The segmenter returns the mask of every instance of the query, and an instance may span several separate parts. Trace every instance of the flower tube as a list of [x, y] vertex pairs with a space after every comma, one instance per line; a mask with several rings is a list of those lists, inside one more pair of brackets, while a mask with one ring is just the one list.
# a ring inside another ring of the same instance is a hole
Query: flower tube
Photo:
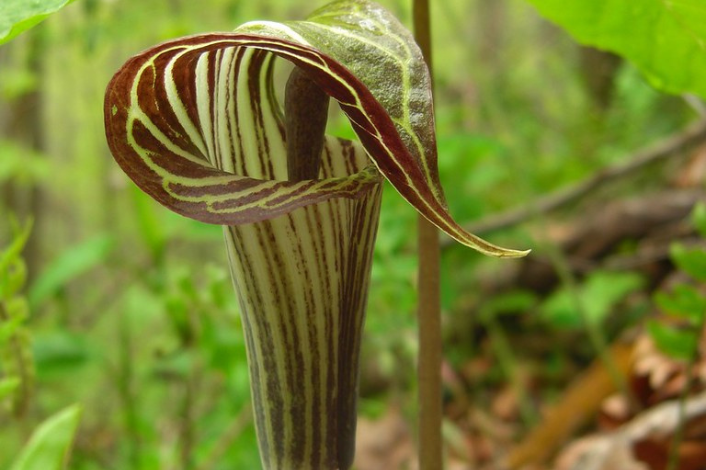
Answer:
[[[411, 34], [385, 10], [370, 1], [338, 1], [315, 12], [306, 22], [250, 22], [229, 33], [211, 33], [181, 38], [155, 46], [127, 60], [108, 85], [104, 109], [107, 139], [113, 156], [128, 176], [145, 192], [174, 212], [203, 222], [223, 225], [231, 270], [240, 305], [247, 345], [256, 426], [263, 466], [268, 469], [348, 469], [353, 462], [359, 351], [383, 177], [419, 212], [454, 239], [485, 254], [503, 257], [523, 256], [524, 252], [497, 247], [463, 230], [449, 214], [439, 181], [429, 73]], [[360, 142], [320, 136], [314, 115], [284, 115], [273, 89], [274, 58], [287, 59], [313, 86], [311, 93], [321, 92], [339, 104]], [[320, 152], [320, 157], [299, 174], [296, 159]]]

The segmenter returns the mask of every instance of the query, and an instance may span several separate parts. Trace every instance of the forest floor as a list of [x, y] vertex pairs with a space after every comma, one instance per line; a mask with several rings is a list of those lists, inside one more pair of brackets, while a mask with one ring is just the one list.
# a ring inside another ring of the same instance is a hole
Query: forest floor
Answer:
[[[693, 470], [706, 469], [706, 339], [703, 318], [706, 311], [706, 266], [695, 266], [703, 262], [706, 244], [689, 217], [696, 205], [706, 200], [702, 182], [706, 179], [706, 146], [702, 143], [689, 151], [687, 161], [664, 188], [648, 193], [584, 206], [577, 216], [548, 224], [543, 234], [555, 249], [529, 257], [481, 286], [487, 300], [529, 291], [545, 300], [539, 315], [554, 315], [555, 322], [570, 321], [561, 314], [572, 296], [588, 310], [584, 314], [595, 327], [552, 330], [522, 314], [522, 304], [501, 308], [490, 318], [454, 329], [450, 342], [477, 341], [476, 356], [460, 364], [444, 363], [442, 374], [445, 387], [445, 421], [443, 429], [448, 470]], [[417, 469], [414, 431], [408, 416], [394, 403], [377, 419], [360, 418], [356, 468], [360, 470]], [[612, 168], [566, 191], [543, 199], [539, 205], [547, 210], [586, 193], [615, 172]], [[673, 139], [665, 146], [638, 154], [640, 160], [668, 156], [681, 141]], [[487, 221], [485, 228], [513, 223], [524, 216], [521, 210]], [[640, 282], [631, 286], [620, 274], [640, 275]], [[703, 124], [697, 125], [689, 135], [703, 141]], [[504, 381], [497, 378], [497, 364], [511, 371]], [[503, 347], [516, 353], [503, 361]], [[563, 351], [561, 364], [556, 363], [557, 351]], [[483, 310], [476, 304], [469, 311]]]

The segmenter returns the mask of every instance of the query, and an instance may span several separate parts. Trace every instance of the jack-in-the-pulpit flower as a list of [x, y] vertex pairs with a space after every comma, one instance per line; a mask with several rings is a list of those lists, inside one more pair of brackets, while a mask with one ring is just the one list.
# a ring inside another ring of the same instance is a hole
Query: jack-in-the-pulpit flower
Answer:
[[[168, 208], [187, 217], [224, 226], [229, 261], [240, 304], [246, 340], [257, 431], [263, 467], [267, 469], [349, 469], [354, 450], [359, 352], [383, 176], [414, 208], [451, 237], [488, 255], [515, 257], [524, 253], [495, 246], [466, 232], [449, 216], [438, 179], [434, 124], [429, 73], [411, 34], [385, 10], [371, 2], [346, 0], [327, 5], [302, 22], [250, 22], [232, 32], [195, 35], [160, 44], [127, 60], [108, 85], [104, 108], [108, 144], [118, 164], [141, 189]], [[337, 102], [350, 121], [360, 143], [322, 135], [328, 97]], [[274, 58], [285, 59], [295, 65], [288, 85], [286, 114], [273, 91]]]

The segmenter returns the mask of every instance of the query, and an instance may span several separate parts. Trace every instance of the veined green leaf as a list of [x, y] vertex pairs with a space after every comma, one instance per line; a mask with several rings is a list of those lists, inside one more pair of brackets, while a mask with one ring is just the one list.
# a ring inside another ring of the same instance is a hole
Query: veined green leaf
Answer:
[[34, 432], [29, 441], [15, 461], [10, 470], [61, 470], [65, 468], [72, 443], [78, 426], [81, 413], [81, 407], [74, 405], [63, 410], [44, 421]]
[[34, 26], [42, 21], [51, 14], [54, 13], [73, 1], [74, 0], [3, 0], [0, 3], [0, 44], [10, 40], [22, 32]]
[[161, 203], [180, 214], [210, 223], [234, 225], [270, 219], [296, 208], [337, 197], [359, 198], [375, 185], [377, 171], [371, 168], [322, 179], [293, 182], [287, 180], [281, 107], [272, 90], [272, 54], [288, 60], [304, 70], [342, 108], [375, 166], [418, 211], [455, 239], [482, 252], [497, 256], [521, 256], [526, 253], [499, 248], [461, 229], [448, 212], [438, 180], [430, 82], [421, 54], [411, 36], [393, 16], [375, 4], [363, 0], [338, 2], [316, 12], [309, 21], [285, 23], [255, 22], [243, 25], [233, 33], [217, 33], [192, 36], [161, 44], [130, 59], [116, 74], [108, 87], [104, 111], [108, 142], [115, 159], [138, 186]]
[[544, 16], [562, 26], [581, 43], [612, 51], [625, 57], [636, 65], [647, 77], [655, 87], [674, 93], [695, 93], [706, 99], [706, 82], [703, 78], [706, 74], [706, 4], [701, 0], [682, 0], [676, 1], [654, 0], [528, 0]]

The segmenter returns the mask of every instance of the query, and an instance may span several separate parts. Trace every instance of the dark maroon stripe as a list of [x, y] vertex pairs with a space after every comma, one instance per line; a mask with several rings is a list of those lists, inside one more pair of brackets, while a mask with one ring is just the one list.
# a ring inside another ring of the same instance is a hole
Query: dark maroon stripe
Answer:
[[[196, 82], [196, 63], [200, 55], [190, 50], [177, 60], [174, 65], [172, 71], [172, 78], [174, 81], [178, 97], [184, 104], [188, 117], [197, 129], [201, 129], [201, 123], [198, 114], [195, 84]], [[176, 53], [171, 53], [172, 56]], [[204, 138], [202, 133], [202, 139]]]
[[[124, 131], [125, 115], [120, 113], [111, 117], [112, 106], [124, 107], [132, 75], [144, 62], [168, 48], [176, 45], [197, 46], [194, 50], [187, 53], [177, 61], [174, 76], [191, 117], [200, 126], [194, 105], [188, 103], [195, 103], [194, 76], [195, 62], [199, 54], [228, 47], [249, 46], [281, 52], [295, 53], [310, 60], [326, 65], [355, 89], [365, 110], [364, 114], [359, 110], [343, 104], [342, 108], [353, 120], [355, 129], [364, 144], [372, 155], [385, 156], [377, 159], [377, 163], [383, 172], [411, 202], [419, 200], [418, 190], [426, 197], [435, 198], [436, 194], [424, 185], [424, 174], [400, 138], [384, 109], [358, 80], [340, 64], [312, 49], [271, 38], [266, 38], [270, 45], [265, 46], [258, 44], [259, 37], [253, 35], [231, 34], [225, 33], [190, 37], [157, 46], [131, 59], [112, 80], [106, 98], [105, 110], [108, 133], [114, 133], [116, 138], [109, 138], [112, 152], [119, 158], [126, 160], [140, 158], [131, 151], [125, 151]], [[202, 204], [191, 204], [176, 200], [151, 180], [135, 174], [130, 163], [122, 166], [138, 185], [145, 184], [150, 188], [142, 187], [161, 202], [184, 215], [212, 223], [237, 223], [252, 222], [275, 216], [293, 208], [321, 201], [337, 195], [355, 195], [354, 191], [336, 192], [324, 195], [313, 195], [303, 200], [293, 201], [281, 206], [276, 204], [228, 215], [207, 214]], [[292, 61], [308, 70], [319, 85], [337, 100], [350, 103], [355, 99], [351, 92], [316, 67], [290, 57]], [[369, 135], [373, 130], [377, 128], [396, 159], [406, 166], [405, 173], [418, 183], [418, 188], [405, 188], [405, 177], [378, 141]], [[174, 164], [159, 158], [158, 163], [178, 175], [191, 177], [201, 173], [192, 162]], [[146, 72], [145, 84], [141, 82], [140, 87], [150, 84], [151, 72]], [[213, 86], [213, 69], [209, 69], [209, 83]], [[223, 42], [207, 45], [203, 43], [221, 39]], [[146, 107], [150, 113], [158, 111], [146, 103]], [[141, 133], [138, 140], [149, 137]], [[170, 154], [168, 160], [175, 160]], [[232, 200], [233, 207], [238, 202]], [[434, 216], [425, 210], [426, 215]], [[166, 56], [177, 52], [171, 51]]]
[[[165, 68], [168, 61], [175, 55], [173, 54], [162, 54], [154, 58], [154, 69], [149, 68], [150, 74], [156, 71], [155, 79], [152, 84], [152, 91], [147, 90], [146, 92], [138, 91], [139, 106], [150, 118], [150, 119], [172, 142], [191, 154], [206, 159], [187, 135], [182, 124], [178, 119], [168, 100], [165, 85]], [[150, 106], [149, 100], [154, 103], [155, 109], [146, 109], [143, 102]], [[185, 106], [187, 110], [191, 107], [187, 103]]]

